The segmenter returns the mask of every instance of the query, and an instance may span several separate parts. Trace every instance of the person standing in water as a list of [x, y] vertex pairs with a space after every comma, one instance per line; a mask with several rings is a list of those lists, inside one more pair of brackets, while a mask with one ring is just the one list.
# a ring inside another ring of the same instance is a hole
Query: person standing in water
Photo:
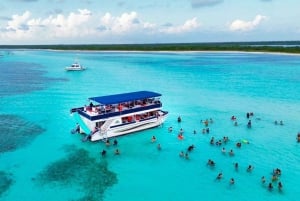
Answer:
[[179, 124], [182, 120], [180, 116], [179, 115], [177, 119], [177, 120]]

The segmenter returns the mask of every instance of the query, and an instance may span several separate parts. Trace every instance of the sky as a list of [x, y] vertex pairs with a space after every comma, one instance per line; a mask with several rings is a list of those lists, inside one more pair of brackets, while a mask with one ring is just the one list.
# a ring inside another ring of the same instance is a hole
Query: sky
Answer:
[[133, 44], [156, 43], [187, 43], [220, 42], [267, 41], [283, 41], [300, 40], [300, 0], [0, 0], [0, 45], [63, 44]]

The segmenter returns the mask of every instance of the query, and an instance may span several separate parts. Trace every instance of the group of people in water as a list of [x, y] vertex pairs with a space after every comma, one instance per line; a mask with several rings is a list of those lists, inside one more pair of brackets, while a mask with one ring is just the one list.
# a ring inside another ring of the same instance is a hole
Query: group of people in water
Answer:
[[[274, 187], [273, 183], [276, 182], [277, 182], [277, 186], [279, 191], [282, 191], [283, 187], [283, 185], [281, 181], [279, 179], [281, 175], [281, 170], [278, 168], [277, 168], [273, 170], [271, 181], [269, 182], [267, 186], [270, 191], [272, 191]], [[261, 179], [261, 183], [264, 184], [266, 183], [266, 179], [265, 176], [262, 176]]]
[[[268, 183], [265, 176], [261, 177], [261, 184], [267, 184], [266, 186], [270, 191], [273, 190], [275, 183], [280, 191], [283, 189], [283, 185], [279, 178], [280, 178], [281, 174], [281, 170], [279, 168], [275, 168], [269, 182]], [[234, 156], [235, 154], [233, 149], [226, 150], [225, 145], [230, 141], [228, 136], [222, 136], [224, 138], [216, 139], [212, 136], [209, 143], [217, 147], [221, 147], [221, 153], [225, 155]], [[186, 149], [179, 152], [179, 157], [185, 159], [190, 159], [190, 153], [197, 147], [193, 144], [190, 144]], [[203, 129], [202, 133], [206, 133], [209, 134], [209, 130], [208, 126], [214, 122], [211, 118], [204, 121], [201, 120], [201, 124], [202, 122], [206, 128]], [[162, 150], [161, 144], [157, 143], [157, 139], [155, 135], [150, 138], [151, 143], [156, 144], [157, 150]], [[216, 162], [212, 159], [208, 159], [207, 166], [213, 169], [217, 166]], [[235, 143], [237, 148], [241, 148], [242, 144], [249, 144], [248, 140], [241, 140]], [[178, 132], [177, 136], [179, 140], [184, 140], [184, 130], [181, 128]], [[224, 179], [223, 172], [219, 172], [215, 178], [215, 180], [220, 181]], [[246, 166], [245, 171], [249, 173], [252, 173], [254, 169], [254, 166], [250, 164], [250, 165]], [[253, 113], [247, 113], [246, 116], [248, 120], [248, 124], [251, 123], [251, 116], [253, 116]], [[229, 185], [233, 185], [236, 183], [235, 178], [231, 177], [229, 179]], [[239, 169], [239, 163], [235, 161], [234, 168], [237, 172]], [[104, 148], [101, 153], [102, 157], [106, 156], [107, 152]], [[237, 118], [233, 115], [230, 120], [237, 122]], [[119, 155], [120, 153], [119, 149], [117, 148], [114, 153], [115, 155]], [[168, 129], [169, 133], [173, 132], [173, 128], [171, 125]], [[119, 145], [116, 139], [114, 139], [113, 144], [115, 146]], [[182, 118], [179, 116], [177, 120], [179, 124], [182, 122]], [[105, 142], [106, 146], [110, 146], [110, 141], [108, 140]], [[300, 131], [297, 136], [298, 142], [300, 142]], [[193, 134], [196, 134], [196, 131], [194, 130]]]
[[[273, 170], [273, 172], [271, 180], [267, 185], [268, 190], [272, 191], [274, 187], [274, 183], [276, 183], [277, 181], [277, 186], [279, 191], [282, 191], [283, 187], [283, 185], [279, 178], [281, 174], [281, 170], [278, 168], [277, 168]], [[216, 163], [213, 160], [209, 159], [208, 160], [207, 165], [211, 167], [215, 167]], [[219, 172], [216, 177], [217, 178], [215, 179], [220, 181], [223, 177], [223, 173], [221, 172]], [[251, 165], [249, 165], [246, 170], [246, 171], [250, 173], [253, 171], [254, 167]], [[264, 176], [261, 177], [261, 182], [263, 185], [267, 183], [266, 177]], [[236, 171], [238, 171], [239, 165], [237, 162], [233, 164]], [[231, 185], [233, 185], [235, 182], [234, 178], [230, 178], [229, 183]]]
[[[218, 174], [216, 178], [216, 180], [221, 180], [223, 177], [223, 173], [221, 172], [219, 173]], [[229, 183], [231, 185], [233, 185], [235, 183], [235, 179], [234, 178], [230, 178]]]
[[[216, 139], [212, 136], [209, 143], [212, 145], [216, 145], [217, 147], [221, 147], [221, 153], [224, 154], [228, 153], [229, 156], [233, 156], [235, 155], [234, 150], [230, 148], [228, 152], [225, 147], [221, 146], [224, 144], [224, 146], [229, 142], [229, 138], [228, 136], [224, 136], [220, 139]], [[281, 181], [279, 181], [279, 175], [281, 175], [281, 170], [277, 168], [274, 171], [274, 173], [270, 179], [270, 182], [267, 182], [266, 178], [263, 176], [261, 180], [263, 184], [268, 183], [267, 187], [270, 191], [272, 190], [275, 183], [277, 184], [279, 190], [281, 191], [283, 187], [283, 185]], [[189, 146], [188, 146], [186, 151], [180, 151], [179, 156], [182, 158], [189, 159], [189, 152], [191, 152], [195, 147], [193, 144]], [[206, 128], [203, 128], [202, 131], [203, 135], [205, 133], [209, 134], [209, 127], [208, 129], [209, 124], [213, 123], [212, 119], [210, 117], [209, 121], [207, 118], [205, 121], [201, 120], [201, 124], [202, 122]], [[248, 120], [247, 127], [250, 128], [252, 127], [251, 117], [254, 116], [253, 112], [249, 112], [245, 115]], [[244, 144], [249, 144], [248, 140], [244, 139], [240, 140], [235, 144], [237, 148], [241, 148], [243, 143]], [[208, 159], [207, 164], [209, 167], [214, 169], [216, 167], [216, 163], [213, 159]], [[246, 172], [251, 173], [252, 173], [254, 169], [254, 165], [249, 164], [246, 169]], [[222, 172], [219, 172], [216, 177], [215, 179], [218, 181], [222, 180], [224, 176]], [[232, 115], [231, 120], [235, 122], [234, 125], [237, 126], [237, 117]], [[229, 183], [230, 185], [234, 185], [235, 184], [235, 180], [233, 177], [229, 179]], [[178, 137], [181, 136], [183, 140], [183, 130], [182, 127], [178, 133]], [[238, 171], [239, 167], [239, 163], [235, 162], [234, 165], [235, 170]], [[300, 131], [297, 136], [297, 139], [300, 143]], [[169, 132], [173, 132], [173, 127], [169, 127]], [[178, 121], [178, 123], [182, 123], [182, 119], [180, 116], [180, 121]], [[196, 130], [194, 130], [193, 133], [196, 134]], [[281, 122], [283, 125], [282, 121]]]
[[[107, 153], [106, 149], [103, 149], [101, 152], [101, 156], [104, 157], [108, 154]], [[119, 149], [117, 148], [114, 150], [114, 155], [119, 155], [121, 154]], [[105, 142], [106, 147], [109, 147], [111, 144], [109, 139], [106, 139]], [[117, 139], [114, 139], [113, 142], [113, 146], [117, 147], [118, 144], [118, 143]]]
[[[246, 113], [246, 117], [248, 120], [247, 127], [250, 128], [252, 127], [252, 122], [250, 118], [254, 116], [254, 113], [252, 112], [248, 112]], [[231, 115], [231, 119], [234, 123], [234, 126], [238, 126], [237, 117], [233, 115], [232, 117]]]
[[279, 123], [276, 119], [274, 122], [275, 125], [284, 125], [282, 120], [279, 121]]

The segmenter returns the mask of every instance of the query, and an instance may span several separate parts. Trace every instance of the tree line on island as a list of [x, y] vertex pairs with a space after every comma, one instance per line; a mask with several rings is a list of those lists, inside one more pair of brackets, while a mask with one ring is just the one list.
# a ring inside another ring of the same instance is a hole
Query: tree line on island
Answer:
[[232, 51], [255, 52], [270, 52], [287, 53], [291, 53], [300, 54], [300, 41], [266, 41], [264, 42], [229, 42], [207, 43], [168, 43], [146, 44], [67, 44], [45, 45], [0, 45], [0, 49], [35, 49], [70, 50], [76, 50], [103, 51]]

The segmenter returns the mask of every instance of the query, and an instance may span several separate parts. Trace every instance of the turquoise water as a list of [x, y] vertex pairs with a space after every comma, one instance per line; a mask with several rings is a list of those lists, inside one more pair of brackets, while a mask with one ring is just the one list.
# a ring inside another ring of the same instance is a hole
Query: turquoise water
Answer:
[[[300, 175], [300, 144], [296, 142], [296, 136], [299, 130], [300, 108], [300, 56], [277, 54], [194, 52], [163, 53], [157, 52], [148, 53], [138, 52], [84, 52], [8, 50], [0, 53], [0, 101], [0, 201], [20, 201], [45, 200], [49, 201], [88, 200], [118, 201], [124, 199], [134, 201], [146, 200], [183, 201], [188, 199], [199, 200], [298, 200]], [[135, 91], [148, 90], [161, 93], [165, 111], [169, 111], [169, 116], [163, 126], [118, 138], [118, 145], [121, 155], [117, 156], [113, 154], [116, 147], [107, 147], [101, 142], [81, 142], [83, 136], [69, 134], [78, 119], [75, 115], [71, 116], [69, 112], [70, 108], [88, 104], [88, 97]], [[65, 72], [64, 67], [72, 63], [76, 57], [88, 70], [80, 72]], [[210, 138], [221, 139], [225, 136], [229, 136], [229, 142], [220, 146], [210, 145]], [[189, 160], [179, 157], [180, 151], [186, 151], [187, 147], [192, 144], [196, 147], [189, 155]], [[272, 170], [280, 167], [282, 174], [278, 181], [271, 182]], [[206, 126], [200, 121], [211, 118], [213, 122], [208, 125], [211, 133], [202, 135], [202, 130]], [[253, 112], [251, 129], [247, 128], [246, 112]], [[239, 149], [234, 145], [242, 139], [250, 141]], [[184, 128], [184, 140], [177, 140], [177, 133]], [[233, 149], [235, 155], [224, 154], [220, 151], [224, 146], [227, 151]], [[214, 160], [216, 164], [213, 168], [206, 165], [208, 159]], [[230, 119], [233, 115], [237, 117], [238, 126], [234, 126]], [[103, 149], [107, 149], [107, 155], [104, 159], [99, 154]], [[285, 125], [275, 125], [274, 120], [282, 120]], [[215, 179], [221, 171], [224, 177], [219, 181]], [[284, 186], [280, 192], [277, 187], [279, 180]], [[249, 165], [255, 166], [251, 173], [246, 171]], [[230, 177], [235, 179], [235, 185], [229, 185]], [[270, 192], [267, 186], [270, 181], [274, 187]], [[266, 176], [266, 184], [261, 183], [261, 176]], [[151, 143], [151, 138], [155, 134], [157, 143]], [[177, 122], [178, 115], [182, 117], [182, 123]], [[238, 161], [239, 169], [235, 170], [234, 165]], [[169, 126], [173, 126], [173, 132], [168, 132]], [[162, 150], [156, 147], [160, 142]]]

